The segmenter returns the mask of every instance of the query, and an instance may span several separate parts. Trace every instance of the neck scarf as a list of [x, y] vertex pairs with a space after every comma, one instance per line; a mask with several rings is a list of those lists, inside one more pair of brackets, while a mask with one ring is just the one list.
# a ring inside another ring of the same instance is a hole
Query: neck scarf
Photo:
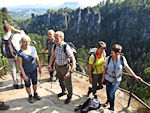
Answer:
[[99, 58], [103, 57], [102, 56], [101, 52], [99, 55], [96, 49], [96, 56]]

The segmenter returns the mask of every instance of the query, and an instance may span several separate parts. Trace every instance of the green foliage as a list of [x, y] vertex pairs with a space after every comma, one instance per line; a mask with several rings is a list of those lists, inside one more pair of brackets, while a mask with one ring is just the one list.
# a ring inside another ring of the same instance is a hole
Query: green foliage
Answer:
[[78, 57], [77, 55], [78, 59], [84, 60], [82, 61], [86, 61], [84, 62], [82, 62], [78, 61], [79, 64], [85, 69], [86, 73], [88, 72], [87, 68], [87, 64], [85, 63], [88, 58], [88, 53], [89, 51], [83, 44], [80, 49], [79, 47], [77, 50], [78, 55], [77, 53]]
[[150, 76], [150, 67], [147, 67], [144, 71], [144, 73], [148, 76]]
[[59, 12], [57, 10], [53, 9], [47, 9], [47, 13], [52, 13]]

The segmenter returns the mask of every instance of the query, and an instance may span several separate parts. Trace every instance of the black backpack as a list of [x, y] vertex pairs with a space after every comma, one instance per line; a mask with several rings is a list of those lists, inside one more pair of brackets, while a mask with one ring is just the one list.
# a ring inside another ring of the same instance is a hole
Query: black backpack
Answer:
[[[68, 55], [66, 51], [67, 44], [68, 45], [71, 47], [71, 48], [73, 52], [75, 59], [76, 61], [77, 59], [77, 54], [76, 49], [73, 43], [71, 42], [67, 42], [69, 43], [64, 44], [64, 52], [68, 58]], [[54, 52], [56, 48], [56, 44], [54, 44]]]
[[[124, 67], [124, 62], [123, 58], [124, 54], [121, 54], [120, 57], [122, 66]], [[108, 59], [107, 65], [108, 67], [108, 63], [109, 64], [112, 57], [112, 55], [110, 55]]]
[[94, 98], [88, 98], [84, 103], [80, 105], [75, 108], [75, 111], [78, 111], [80, 108], [80, 113], [86, 113], [91, 110], [95, 110], [99, 109], [101, 105], [99, 100]]
[[8, 40], [4, 40], [2, 37], [1, 49], [2, 55], [7, 58], [15, 58], [15, 57], [17, 53], [17, 51], [13, 45], [11, 39], [12, 41], [12, 39], [14, 35], [12, 34]]

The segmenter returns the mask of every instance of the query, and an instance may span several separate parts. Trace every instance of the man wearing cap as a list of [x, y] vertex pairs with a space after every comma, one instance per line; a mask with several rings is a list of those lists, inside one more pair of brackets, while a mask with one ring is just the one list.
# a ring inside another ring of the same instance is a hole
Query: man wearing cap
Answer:
[[[55, 57], [56, 65], [56, 70], [60, 85], [62, 92], [57, 95], [59, 97], [64, 96], [62, 95], [66, 95], [66, 88], [68, 93], [67, 95], [67, 98], [64, 103], [67, 104], [71, 101], [72, 95], [73, 94], [72, 91], [72, 87], [71, 74], [73, 71], [75, 67], [75, 61], [76, 63], [74, 56], [73, 51], [72, 51], [70, 46], [65, 42], [63, 41], [64, 39], [64, 33], [61, 31], [57, 31], [55, 34], [55, 41], [56, 45], [53, 46], [52, 50], [52, 54], [50, 58], [50, 62], [48, 66], [49, 71], [51, 72], [52, 70], [52, 63]], [[72, 61], [72, 65], [70, 67], [70, 63], [67, 61], [70, 60]], [[66, 52], [64, 52], [64, 47], [66, 44]]]
[[97, 44], [97, 48], [96, 52], [91, 55], [89, 59], [88, 71], [89, 73], [89, 82], [92, 83], [92, 88], [89, 87], [89, 90], [87, 95], [88, 97], [90, 93], [93, 92], [94, 97], [97, 98], [96, 90], [98, 89], [102, 89], [103, 87], [101, 82], [103, 70], [103, 66], [105, 63], [106, 54], [105, 51], [106, 47], [106, 43], [102, 41], [99, 41]]

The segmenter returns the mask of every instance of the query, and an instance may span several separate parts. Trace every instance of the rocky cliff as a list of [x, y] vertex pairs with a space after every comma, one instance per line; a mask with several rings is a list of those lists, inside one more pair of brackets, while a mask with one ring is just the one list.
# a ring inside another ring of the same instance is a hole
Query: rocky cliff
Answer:
[[[148, 16], [150, 13], [150, 11], [144, 11], [140, 9], [137, 9], [137, 11], [132, 10], [132, 8], [127, 8], [123, 9], [117, 14], [116, 15], [115, 11], [111, 13], [108, 13], [107, 16], [96, 11], [92, 8], [87, 8], [83, 9], [77, 8], [79, 9], [73, 10], [70, 12], [65, 11], [61, 12], [50, 12], [46, 14], [38, 16], [32, 15], [32, 20], [30, 25], [35, 26], [42, 26], [39, 28], [43, 28], [43, 26], [46, 26], [47, 29], [62, 30], [71, 32], [71, 34], [90, 34], [94, 36], [97, 35], [98, 37], [101, 33], [102, 32], [106, 32], [106, 30], [110, 37], [111, 36], [116, 32], [115, 37], [123, 38], [127, 37], [131, 34], [137, 33], [144, 38], [149, 38], [150, 36], [150, 29], [149, 31], [150, 25], [150, 17]], [[34, 32], [36, 32], [31, 30], [29, 31], [27, 30], [27, 32]]]
[[99, 13], [97, 13], [94, 9], [90, 8], [80, 9], [79, 7], [77, 10], [73, 10], [73, 11], [69, 13], [67, 12], [57, 13], [59, 12], [50, 12], [46, 14], [38, 16], [32, 15], [32, 20], [31, 24], [35, 25], [34, 26], [38, 25], [42, 25], [43, 24], [47, 26], [49, 30], [51, 28], [59, 30], [61, 29], [68, 30], [66, 29], [71, 29], [71, 32], [77, 34], [84, 32], [86, 32], [91, 33], [96, 35], [98, 33], [99, 35], [100, 27], [101, 17]]

